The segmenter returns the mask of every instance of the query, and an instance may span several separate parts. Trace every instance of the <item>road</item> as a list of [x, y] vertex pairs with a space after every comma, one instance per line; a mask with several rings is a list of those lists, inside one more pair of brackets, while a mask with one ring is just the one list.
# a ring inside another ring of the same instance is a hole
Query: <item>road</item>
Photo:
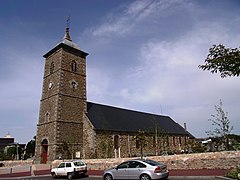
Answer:
[[[201, 180], [218, 180], [218, 178], [212, 177], [207, 177], [209, 176], [203, 177], [205, 176], [199, 177], [185, 177], [187, 176], [180, 177], [176, 177], [172, 176], [174, 177], [169, 177], [169, 179], [167, 180], [184, 180], [188, 179]], [[50, 176], [35, 176], [31, 177], [17, 178], [20, 180], [52, 180], [54, 179]], [[95, 177], [89, 176], [91, 177], [77, 178], [74, 179], [78, 180], [102, 180], [102, 177]], [[67, 180], [67, 178], [57, 178], [57, 180]]]

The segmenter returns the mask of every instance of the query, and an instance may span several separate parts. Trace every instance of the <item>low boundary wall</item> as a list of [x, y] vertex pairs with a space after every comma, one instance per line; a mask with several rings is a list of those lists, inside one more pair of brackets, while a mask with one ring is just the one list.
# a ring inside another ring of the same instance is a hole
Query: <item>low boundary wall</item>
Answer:
[[[171, 155], [167, 156], [152, 156], [147, 158], [161, 162], [167, 164], [169, 170], [177, 170], [200, 169], [231, 169], [236, 168], [237, 165], [240, 164], [240, 151], [225, 151], [223, 152], [200, 153], [192, 154]], [[131, 159], [137, 159], [135, 158], [118, 158], [116, 159], [84, 159], [84, 161], [87, 165], [89, 170], [103, 170], [115, 166], [124, 161]], [[39, 169], [50, 168], [51, 166], [55, 167], [63, 160], [58, 160], [54, 161], [51, 165], [46, 165], [34, 164], [33, 159], [28, 161], [0, 161], [0, 163], [4, 163], [4, 167], [0, 167], [0, 171], [6, 168], [12, 167], [27, 166], [32, 166], [32, 170]]]
[[[155, 156], [147, 157], [147, 158], [160, 162], [167, 164], [169, 170], [179, 170], [200, 169], [231, 169], [236, 168], [237, 165], [240, 164], [240, 151], [226, 151], [224, 152], [215, 152], [207, 153], [185, 154], [178, 155], [160, 156]], [[136, 159], [134, 158], [121, 158], [117, 159], [88, 159], [84, 160], [87, 164], [89, 169], [96, 170], [101, 170], [113, 167], [126, 160], [131, 159]]]

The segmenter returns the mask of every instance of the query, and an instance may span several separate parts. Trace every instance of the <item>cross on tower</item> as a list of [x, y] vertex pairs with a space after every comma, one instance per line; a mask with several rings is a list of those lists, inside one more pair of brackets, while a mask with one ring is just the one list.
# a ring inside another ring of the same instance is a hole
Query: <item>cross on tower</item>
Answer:
[[71, 41], [70, 32], [69, 34], [70, 22], [70, 16], [67, 17], [67, 22], [65, 34], [64, 39], [68, 39], [67, 40]]
[[67, 28], [70, 28], [70, 16], [68, 16], [67, 19]]

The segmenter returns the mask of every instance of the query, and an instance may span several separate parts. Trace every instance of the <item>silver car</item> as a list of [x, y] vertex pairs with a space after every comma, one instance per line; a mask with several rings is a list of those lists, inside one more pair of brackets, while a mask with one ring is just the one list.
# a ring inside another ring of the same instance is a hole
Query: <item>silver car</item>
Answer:
[[138, 179], [142, 180], [161, 179], [167, 179], [169, 175], [169, 173], [166, 165], [152, 160], [146, 159], [137, 159], [135, 160], [130, 160], [122, 163], [116, 167], [111, 169], [105, 170], [103, 175], [103, 179], [105, 180], [122, 179]]

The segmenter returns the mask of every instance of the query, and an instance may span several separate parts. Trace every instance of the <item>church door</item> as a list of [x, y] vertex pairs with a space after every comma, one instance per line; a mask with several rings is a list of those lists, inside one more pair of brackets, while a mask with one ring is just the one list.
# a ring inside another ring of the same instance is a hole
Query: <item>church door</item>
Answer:
[[47, 163], [47, 159], [48, 145], [48, 141], [45, 139], [44, 139], [41, 144], [42, 148], [42, 154], [41, 158], [42, 156], [41, 163], [46, 164]]

